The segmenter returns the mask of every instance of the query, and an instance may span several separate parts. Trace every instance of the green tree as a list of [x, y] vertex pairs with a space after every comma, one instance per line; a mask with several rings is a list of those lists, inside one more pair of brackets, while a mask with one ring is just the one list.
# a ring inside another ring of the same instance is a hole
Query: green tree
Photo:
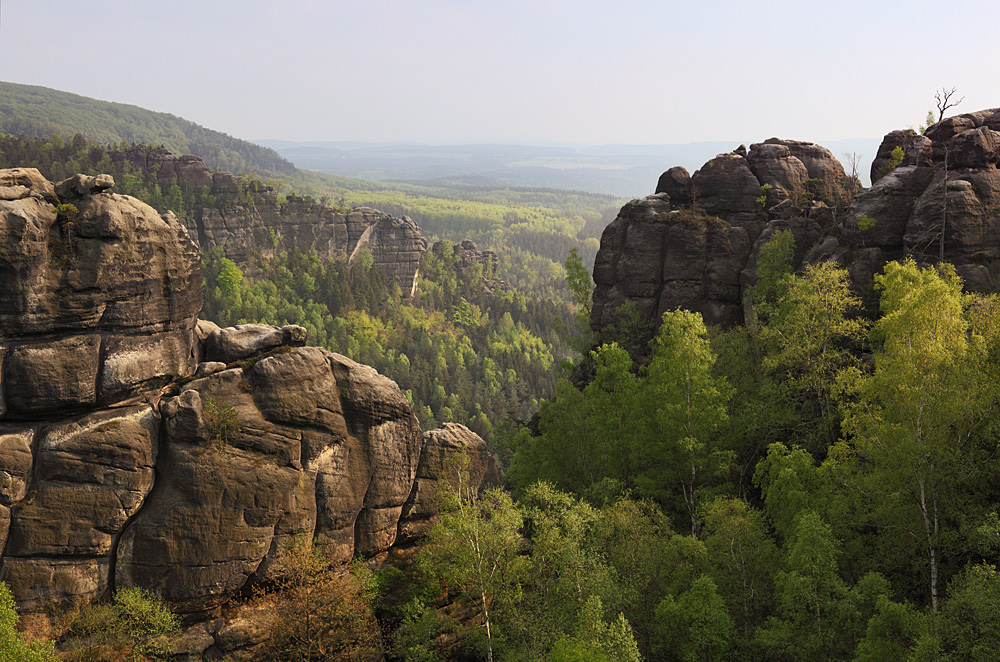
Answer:
[[587, 600], [580, 612], [578, 626], [574, 635], [564, 637], [557, 641], [547, 659], [551, 662], [605, 662], [640, 662], [642, 658], [630, 627], [624, 615], [620, 613], [611, 623], [606, 623], [602, 618], [603, 606], [599, 598], [593, 596]]
[[702, 576], [695, 581], [691, 588], [676, 599], [668, 595], [656, 609], [656, 625], [659, 638], [659, 653], [664, 656], [668, 653], [684, 662], [716, 662], [726, 659], [734, 632], [733, 622], [713, 580], [707, 576]]
[[770, 620], [766, 628], [759, 631], [758, 640], [770, 653], [770, 660], [835, 660], [843, 650], [845, 642], [841, 627], [844, 619], [843, 609], [848, 605], [848, 588], [838, 574], [837, 564], [838, 544], [830, 529], [814, 511], [805, 510], [798, 515], [784, 554], [784, 570], [778, 572], [775, 579], [778, 602], [778, 616]]
[[271, 626], [268, 639], [254, 658], [267, 662], [296, 662], [302, 660], [368, 660], [381, 647], [381, 635], [373, 611], [374, 589], [371, 572], [364, 563], [353, 564], [348, 575], [340, 577], [333, 572], [330, 562], [314, 546], [309, 538], [298, 538], [279, 551], [273, 570], [278, 577], [276, 593], [262, 596], [262, 602], [269, 602], [277, 616]]
[[447, 468], [441, 483], [440, 496], [442, 519], [430, 532], [424, 556], [435, 568], [447, 586], [456, 590], [461, 598], [471, 600], [482, 617], [488, 662], [493, 662], [494, 640], [500, 633], [494, 632], [494, 612], [509, 605], [523, 578], [526, 560], [518, 554], [521, 538], [522, 515], [514, 504], [509, 494], [498, 488], [489, 489], [480, 494], [470, 486], [468, 470], [468, 458], [464, 457]]
[[940, 569], [943, 540], [960, 504], [955, 501], [961, 482], [976, 470], [971, 439], [977, 425], [993, 407], [995, 395], [982, 366], [985, 342], [971, 330], [963, 311], [962, 283], [950, 265], [920, 268], [910, 259], [902, 263], [889, 263], [876, 279], [883, 315], [874, 328], [883, 344], [874, 357], [874, 374], [862, 374], [858, 369], [846, 369], [839, 381], [848, 404], [844, 430], [867, 480], [864, 486], [879, 524], [905, 531], [919, 546], [928, 563], [927, 584], [933, 610], [938, 610]]
[[575, 309], [574, 316], [575, 329], [571, 332], [571, 344], [577, 352], [584, 353], [592, 344], [592, 335], [590, 329], [590, 320], [592, 305], [591, 298], [593, 286], [593, 282], [590, 272], [584, 265], [578, 249], [574, 247], [570, 251], [564, 263], [567, 284], [570, 291], [570, 300]]
[[835, 415], [831, 394], [839, 371], [856, 362], [851, 350], [864, 336], [867, 324], [853, 314], [861, 307], [861, 301], [851, 293], [846, 270], [829, 261], [806, 266], [801, 276], [786, 275], [770, 320], [760, 333], [771, 348], [764, 360], [765, 367], [780, 372], [790, 394], [804, 406], [814, 405], [818, 412], [804, 416], [824, 431], [820, 451], [834, 442], [839, 421]]
[[773, 580], [778, 558], [777, 548], [769, 536], [767, 524], [762, 513], [742, 500], [730, 497], [717, 499], [707, 505], [704, 510], [703, 539], [713, 569], [711, 573], [744, 640], [749, 640], [758, 624], [773, 605]]
[[877, 601], [875, 614], [869, 619], [864, 637], [858, 647], [854, 658], [856, 662], [881, 662], [885, 660], [910, 660], [910, 654], [920, 641], [929, 635], [927, 618], [921, 613], [909, 604], [893, 602], [886, 596], [882, 596]]
[[949, 595], [940, 612], [940, 644], [945, 653], [944, 660], [983, 662], [996, 659], [1000, 648], [1000, 574], [995, 566], [986, 564], [971, 565], [949, 585]]
[[701, 315], [683, 310], [664, 313], [659, 333], [652, 342], [653, 353], [642, 397], [646, 410], [653, 411], [654, 434], [658, 443], [645, 449], [659, 467], [655, 473], [647, 471], [637, 480], [647, 493], [656, 494], [656, 485], [673, 471], [687, 511], [692, 538], [698, 535], [699, 487], [714, 473], [726, 467], [732, 454], [714, 447], [718, 429], [727, 421], [726, 404], [729, 398], [728, 385], [713, 374], [715, 360]]

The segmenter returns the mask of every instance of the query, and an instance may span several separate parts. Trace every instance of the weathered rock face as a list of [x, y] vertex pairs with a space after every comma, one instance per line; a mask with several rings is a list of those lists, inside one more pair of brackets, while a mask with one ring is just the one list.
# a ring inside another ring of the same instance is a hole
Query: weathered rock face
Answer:
[[64, 412], [116, 401], [146, 388], [157, 387], [194, 372], [193, 329], [201, 304], [198, 252], [173, 214], [160, 215], [135, 199], [104, 192], [111, 178], [74, 178], [58, 185], [61, 201], [79, 210], [73, 217], [56, 215], [54, 187], [34, 172], [26, 174], [0, 170], [0, 177], [31, 183], [31, 196], [0, 202], [0, 354], [4, 355], [0, 384], [0, 419], [26, 418], [49, 412]]
[[489, 451], [484, 440], [463, 425], [446, 422], [441, 428], [424, 433], [421, 456], [412, 490], [403, 509], [398, 528], [399, 540], [411, 540], [427, 533], [437, 519], [439, 480], [450, 477], [457, 482], [457, 472], [463, 472], [462, 478], [472, 485], [499, 485], [501, 481], [500, 471], [495, 459]]
[[[991, 109], [948, 118], [932, 126], [921, 137], [912, 131], [893, 131], [885, 137], [873, 167], [873, 173], [885, 170], [891, 151], [898, 146], [904, 150], [903, 160], [857, 197], [841, 229], [841, 250], [837, 257], [846, 264], [851, 264], [851, 253], [876, 249], [881, 263], [908, 255], [924, 262], [936, 262], [944, 251], [944, 260], [955, 265], [970, 291], [997, 292], [995, 266], [1000, 255], [1000, 169], [1000, 109]], [[870, 269], [858, 269], [858, 278], [866, 278]]]
[[[887, 133], [872, 165], [873, 187], [860, 191], [827, 149], [811, 143], [773, 139], [714, 158], [692, 176], [686, 187], [676, 168], [662, 174], [654, 196], [627, 204], [604, 234], [594, 268], [595, 292], [591, 327], [600, 332], [614, 322], [621, 304], [632, 302], [651, 337], [661, 311], [682, 307], [702, 312], [709, 323], [730, 323], [738, 319], [737, 308], [747, 288], [755, 282], [757, 260], [762, 246], [777, 230], [791, 230], [795, 240], [794, 267], [831, 259], [845, 266], [856, 291], [864, 291], [886, 262], [908, 256], [926, 264], [944, 260], [954, 264], [968, 291], [1000, 292], [997, 270], [1000, 252], [1000, 108], [946, 118], [920, 135], [910, 130]], [[694, 209], [718, 216], [726, 225], [746, 230], [748, 249], [734, 250], [722, 261], [675, 253], [680, 230], [650, 230], [650, 219], [659, 218], [664, 226], [681, 225], [668, 219], [670, 210]], [[714, 274], [732, 274], [731, 263], [743, 259], [739, 286]], [[683, 272], [686, 294], [682, 296], [663, 274]], [[696, 275], [702, 264], [712, 264], [713, 274]]]
[[395, 278], [405, 294], [412, 294], [416, 285], [420, 259], [427, 249], [427, 243], [416, 224], [410, 218], [397, 219], [371, 208], [359, 208], [344, 214], [333, 207], [290, 195], [285, 205], [278, 205], [276, 194], [259, 184], [252, 194], [254, 203], [241, 202], [239, 195], [227, 193], [229, 182], [224, 180], [225, 189], [217, 194], [217, 198], [230, 201], [220, 208], [198, 208], [186, 222], [189, 233], [202, 248], [222, 245], [228, 257], [239, 263], [245, 262], [250, 252], [257, 251], [265, 255], [294, 248], [305, 251], [315, 251], [323, 257], [347, 256], [352, 260], [359, 259], [362, 249], [370, 252], [376, 266]]
[[[34, 614], [100, 599], [118, 587], [136, 585], [157, 589], [181, 611], [195, 614], [213, 611], [253, 583], [272, 579], [272, 562], [282, 546], [295, 536], [307, 535], [336, 563], [384, 552], [413, 527], [400, 525], [405, 506], [411, 522], [433, 517], [435, 505], [425, 497], [450, 441], [432, 441], [424, 454], [424, 437], [410, 404], [394, 382], [351, 359], [306, 345], [304, 328], [248, 325], [223, 329], [195, 318], [201, 303], [199, 254], [173, 215], [160, 216], [139, 201], [107, 192], [110, 177], [77, 177], [54, 186], [30, 170], [0, 172], [0, 234], [0, 414], [0, 580], [9, 582], [21, 611]], [[469, 447], [477, 486], [495, 466], [481, 441], [448, 428], [442, 434]], [[60, 202], [74, 205], [80, 212], [70, 217], [53, 206]]]
[[370, 208], [360, 208], [347, 212], [305, 197], [289, 194], [280, 204], [278, 193], [271, 187], [258, 180], [241, 180], [227, 172], [212, 172], [199, 157], [190, 155], [175, 156], [166, 149], [134, 146], [122, 151], [112, 151], [111, 156], [114, 161], [127, 161], [132, 168], [154, 174], [164, 192], [174, 185], [184, 192], [199, 195], [207, 194], [215, 201], [215, 205], [193, 208], [184, 223], [198, 248], [223, 247], [227, 256], [240, 264], [245, 263], [252, 252], [270, 256], [279, 251], [295, 249], [316, 252], [322, 257], [346, 256], [357, 260], [362, 249], [371, 253], [376, 267], [395, 277], [403, 293], [412, 295], [415, 290], [420, 260], [428, 246], [416, 223], [407, 217], [400, 219]]
[[[361, 251], [367, 251], [372, 255], [374, 266], [395, 277], [404, 295], [413, 296], [416, 292], [420, 259], [427, 250], [427, 244], [415, 222], [407, 216], [397, 219], [370, 208], [360, 208], [347, 215], [348, 255], [351, 262], [360, 259]], [[366, 229], [357, 234], [363, 224]]]
[[812, 143], [773, 138], [714, 158], [688, 178], [684, 168], [671, 168], [660, 177], [655, 195], [628, 203], [604, 232], [594, 268], [595, 288], [590, 326], [599, 334], [611, 325], [618, 326], [629, 302], [638, 318], [628, 324], [641, 326], [640, 337], [630, 340], [640, 352], [658, 327], [663, 312], [680, 308], [701, 312], [708, 324], [732, 325], [743, 319], [743, 290], [754, 282], [760, 247], [779, 229], [791, 229], [796, 239], [795, 259], [797, 267], [822, 232], [835, 224], [834, 211], [822, 200], [843, 189], [848, 181], [843, 168], [827, 149]]
[[604, 231], [594, 269], [594, 279], [597, 286], [593, 296], [592, 325], [596, 332], [617, 321], [621, 306], [627, 301], [632, 303], [639, 322], [655, 329], [663, 312], [680, 307], [700, 312], [709, 324], [732, 324], [740, 319], [740, 275], [752, 247], [746, 230], [718, 219], [689, 211], [671, 211], [669, 198], [663, 193], [630, 202], [623, 207], [618, 217]]

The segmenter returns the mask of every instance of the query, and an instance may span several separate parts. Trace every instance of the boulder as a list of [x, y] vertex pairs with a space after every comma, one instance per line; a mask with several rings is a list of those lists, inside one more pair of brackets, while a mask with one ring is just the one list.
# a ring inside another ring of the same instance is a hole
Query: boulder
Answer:
[[494, 457], [481, 437], [464, 426], [456, 423], [446, 423], [440, 428], [423, 433], [423, 447], [415, 480], [410, 494], [402, 510], [398, 526], [398, 541], [407, 542], [426, 534], [437, 520], [439, 481], [443, 478], [447, 480], [449, 472], [462, 470], [469, 485], [478, 485], [480, 489], [501, 484], [500, 473]]
[[36, 168], [12, 168], [8, 169], [0, 169], [0, 187], [24, 187], [44, 201], [54, 205], [59, 204], [54, 185], [43, 177]]
[[687, 170], [680, 166], [675, 166], [661, 174], [654, 193], [663, 193], [667, 194], [674, 208], [681, 208], [691, 204], [692, 200], [691, 189], [691, 177]]
[[212, 331], [205, 340], [205, 356], [208, 361], [228, 364], [284, 345], [291, 346], [301, 346], [305, 344], [306, 333], [304, 328], [294, 325], [290, 325], [281, 328], [262, 324], [245, 324]]
[[752, 144], [746, 162], [761, 186], [768, 185], [773, 187], [779, 198], [799, 198], [805, 189], [805, 183], [810, 175], [801, 160], [793, 156], [787, 145], [769, 142]]

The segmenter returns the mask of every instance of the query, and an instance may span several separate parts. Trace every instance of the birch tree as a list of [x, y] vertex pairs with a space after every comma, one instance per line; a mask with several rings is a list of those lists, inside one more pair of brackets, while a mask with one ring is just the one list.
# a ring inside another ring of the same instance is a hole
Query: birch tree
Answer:
[[971, 331], [963, 311], [962, 284], [951, 265], [921, 268], [911, 260], [887, 265], [883, 274], [876, 277], [876, 286], [881, 292], [882, 319], [874, 327], [883, 344], [874, 357], [874, 373], [865, 375], [856, 369], [846, 370], [839, 379], [843, 395], [850, 397], [843, 428], [868, 478], [861, 487], [881, 525], [900, 530], [921, 549], [928, 563], [927, 585], [933, 610], [938, 610], [942, 539], [950, 518], [949, 508], [968, 469], [970, 437], [985, 413], [987, 388], [982, 388], [983, 339]]

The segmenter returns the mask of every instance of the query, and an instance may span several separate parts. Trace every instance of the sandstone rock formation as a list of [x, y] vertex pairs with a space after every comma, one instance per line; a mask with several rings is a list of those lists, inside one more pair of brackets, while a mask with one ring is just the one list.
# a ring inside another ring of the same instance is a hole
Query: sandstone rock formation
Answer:
[[449, 473], [454, 476], [457, 471], [465, 472], [465, 479], [471, 484], [480, 486], [499, 485], [501, 481], [499, 467], [482, 438], [464, 426], [456, 423], [446, 423], [440, 428], [424, 433], [422, 450], [412, 490], [403, 508], [399, 524], [399, 536], [402, 541], [411, 540], [427, 533], [435, 521], [438, 510], [438, 482]]
[[773, 138], [712, 159], [690, 177], [684, 168], [671, 168], [661, 175], [654, 195], [628, 203], [603, 233], [594, 269], [594, 289], [591, 326], [599, 333], [613, 325], [621, 326], [623, 316], [634, 315], [636, 319], [625, 323], [642, 327], [634, 349], [641, 350], [657, 328], [664, 312], [681, 307], [702, 313], [708, 324], [732, 325], [743, 319], [743, 290], [754, 282], [756, 258], [762, 245], [777, 229], [791, 229], [796, 237], [796, 267], [823, 231], [832, 227], [835, 221], [830, 205], [843, 204], [842, 192], [848, 180], [841, 165], [827, 149], [811, 143]]
[[481, 267], [483, 292], [487, 297], [491, 297], [497, 292], [504, 292], [511, 291], [512, 287], [509, 282], [493, 277], [499, 265], [499, 259], [496, 253], [490, 250], [479, 250], [473, 241], [466, 239], [459, 244], [443, 241], [435, 242], [431, 249], [435, 255], [442, 255], [451, 247], [452, 255], [455, 259], [457, 268], [460, 275], [464, 276], [472, 269]]
[[[21, 612], [37, 615], [106, 597], [116, 587], [138, 585], [156, 589], [182, 612], [207, 615], [255, 583], [273, 579], [272, 560], [293, 536], [309, 536], [335, 563], [383, 553], [401, 538], [410, 539], [435, 515], [432, 484], [446, 456], [466, 448], [477, 485], [496, 469], [480, 438], [457, 425], [424, 436], [410, 404], [394, 382], [352, 359], [306, 345], [304, 328], [248, 325], [223, 329], [195, 317], [201, 305], [199, 255], [184, 229], [171, 214], [160, 215], [138, 200], [108, 192], [109, 177], [78, 177], [53, 186], [31, 170], [0, 171], [0, 252], [0, 579], [10, 584]], [[221, 621], [198, 632], [210, 638], [227, 630]]]
[[885, 166], [888, 154], [897, 146], [904, 150], [904, 157], [898, 166], [882, 175], [871, 187], [858, 195], [842, 227], [836, 259], [850, 265], [855, 255], [864, 252], [869, 266], [858, 270], [857, 278], [863, 280], [887, 261], [911, 255], [921, 262], [935, 262], [941, 258], [955, 265], [968, 290], [993, 293], [998, 290], [996, 266], [1000, 253], [1000, 156], [1000, 109], [991, 109], [948, 118], [931, 126], [923, 137], [912, 131], [893, 131], [885, 137], [872, 168], [874, 173]]
[[[778, 230], [789, 229], [795, 238], [794, 269], [806, 262], [834, 260], [846, 267], [855, 290], [865, 291], [886, 262], [909, 256], [926, 265], [942, 259], [955, 265], [968, 291], [1000, 292], [997, 270], [1000, 252], [1000, 109], [990, 109], [944, 119], [920, 135], [910, 129], [886, 134], [871, 168], [873, 186], [862, 191], [827, 150], [811, 143], [773, 139], [714, 158], [687, 180], [682, 169], [672, 168], [661, 176], [655, 195], [627, 204], [605, 231], [593, 271], [596, 285], [591, 326], [600, 333], [618, 320], [622, 304], [631, 301], [649, 338], [663, 311], [683, 307], [702, 312], [709, 323], [729, 324], [740, 319], [739, 307], [747, 288], [755, 282], [757, 257], [763, 244]], [[691, 209], [717, 216], [720, 229], [745, 230], [746, 242], [730, 241], [721, 253], [701, 250], [701, 246], [719, 247], [720, 242], [704, 240], [701, 225], [684, 224]], [[734, 263], [742, 262], [739, 279], [733, 280]]]
[[155, 175], [162, 190], [166, 191], [175, 184], [183, 192], [196, 195], [204, 203], [190, 210], [184, 224], [198, 248], [223, 247], [228, 257], [242, 265], [251, 253], [270, 255], [277, 251], [296, 248], [304, 251], [315, 250], [323, 257], [346, 256], [355, 261], [365, 249], [371, 253], [376, 267], [395, 277], [404, 294], [412, 295], [415, 290], [420, 259], [427, 249], [427, 243], [415, 222], [407, 217], [397, 219], [379, 211], [364, 207], [347, 211], [290, 193], [280, 204], [278, 193], [270, 186], [259, 180], [238, 178], [227, 172], [212, 172], [200, 158], [192, 155], [175, 156], [165, 149], [139, 145], [111, 152], [112, 161], [125, 161], [134, 169]]

